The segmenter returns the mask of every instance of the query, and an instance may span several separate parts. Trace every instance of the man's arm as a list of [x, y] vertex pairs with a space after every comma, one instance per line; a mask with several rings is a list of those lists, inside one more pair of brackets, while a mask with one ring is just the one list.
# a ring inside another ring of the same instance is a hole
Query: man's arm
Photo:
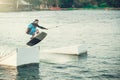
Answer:
[[31, 30], [31, 28], [27, 28], [27, 29], [26, 33], [29, 34]]
[[34, 25], [38, 27], [39, 28], [49, 30], [47, 28], [37, 25], [39, 24], [31, 23]]
[[37, 25], [38, 27], [39, 28], [48, 30], [47, 29], [47, 28]]

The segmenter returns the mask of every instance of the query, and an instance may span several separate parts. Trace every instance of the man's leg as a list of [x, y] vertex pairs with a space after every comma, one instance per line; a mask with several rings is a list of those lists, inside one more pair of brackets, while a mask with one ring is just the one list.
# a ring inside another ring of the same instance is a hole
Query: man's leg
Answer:
[[31, 40], [32, 39], [33, 39], [35, 35], [36, 34], [32, 34]]
[[38, 29], [36, 30], [36, 34], [39, 34], [40, 33]]

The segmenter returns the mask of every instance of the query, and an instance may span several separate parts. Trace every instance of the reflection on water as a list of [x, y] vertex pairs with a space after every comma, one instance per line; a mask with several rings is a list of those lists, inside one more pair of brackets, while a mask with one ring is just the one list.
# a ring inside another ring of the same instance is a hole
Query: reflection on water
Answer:
[[17, 80], [40, 80], [40, 75], [39, 68], [39, 64], [35, 63], [37, 64], [32, 64], [20, 66], [17, 67], [17, 72], [18, 72], [17, 76]]
[[17, 72], [15, 67], [10, 66], [6, 66], [0, 65], [0, 80], [11, 80], [9, 79], [13, 80], [11, 79], [15, 80], [16, 78], [16, 76]]
[[1, 71], [0, 74], [0, 80], [40, 80], [40, 76], [39, 65], [38, 63], [36, 63], [32, 64], [24, 65], [16, 67], [6, 66], [2, 66], [1, 64], [0, 71]]

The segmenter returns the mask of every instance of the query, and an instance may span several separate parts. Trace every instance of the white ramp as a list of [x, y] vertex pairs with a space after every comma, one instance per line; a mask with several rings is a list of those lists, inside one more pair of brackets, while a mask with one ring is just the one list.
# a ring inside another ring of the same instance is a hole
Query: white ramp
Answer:
[[18, 48], [17, 51], [17, 66], [25, 64], [35, 63], [39, 63], [39, 47], [31, 47], [27, 48]]
[[42, 61], [56, 63], [64, 64], [71, 61], [79, 61], [79, 58], [83, 56], [84, 55], [88, 56], [87, 55], [87, 47], [88, 46], [84, 45], [80, 44], [82, 45], [77, 45], [64, 47], [51, 49], [47, 50], [42, 50], [44, 51], [40, 50], [41, 55], [40, 53], [40, 60]]
[[4, 65], [13, 66], [17, 66], [17, 63], [16, 65], [17, 62], [16, 63], [17, 58], [17, 56], [16, 51], [13, 51], [13, 52], [6, 55], [2, 57], [0, 57], [0, 65]]
[[11, 54], [7, 55], [4, 57], [0, 59], [0, 65], [5, 65], [14, 66], [18, 66], [26, 64], [35, 63], [39, 63], [39, 50], [40, 52], [39, 47], [24, 47], [22, 48], [17, 48], [16, 51], [12, 52]]
[[80, 46], [76, 45], [74, 46], [70, 46], [66, 47], [58, 48], [47, 50], [42, 51], [41, 54], [42, 52], [45, 53], [56, 53], [60, 54], [73, 55], [80, 55], [86, 53], [87, 53], [87, 49], [85, 45], [78, 45]]

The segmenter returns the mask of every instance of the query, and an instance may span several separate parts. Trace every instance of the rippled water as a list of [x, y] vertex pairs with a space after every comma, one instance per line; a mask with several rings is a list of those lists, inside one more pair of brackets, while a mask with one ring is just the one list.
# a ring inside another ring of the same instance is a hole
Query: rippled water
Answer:
[[[40, 22], [39, 24], [48, 28], [58, 26], [58, 28], [51, 29], [47, 31], [48, 35], [39, 45], [41, 46], [41, 50], [60, 47], [76, 45], [85, 44], [88, 48], [87, 50], [89, 55], [77, 57], [79, 56], [70, 56], [65, 55], [57, 56], [59, 58], [54, 58], [53, 60], [51, 56], [49, 56], [49, 59], [44, 60], [40, 60], [40, 78], [43, 80], [119, 80], [120, 78], [120, 23], [120, 11], [114, 11], [94, 10], [76, 10], [74, 11], [43, 11], [23, 12], [16, 12], [0, 13], [0, 26], [1, 24], [0, 31], [0, 52], [3, 53], [7, 53], [11, 50], [18, 47], [22, 47], [25, 46], [26, 42], [29, 40], [30, 36], [26, 35], [25, 32], [27, 25], [32, 22], [35, 18], [39, 18]], [[0, 69], [4, 74], [2, 75], [6, 75], [5, 71]], [[60, 59], [64, 59], [63, 62], [59, 62]], [[27, 80], [25, 79], [20, 79], [23, 80]], [[0, 79], [2, 78], [0, 75]]]

